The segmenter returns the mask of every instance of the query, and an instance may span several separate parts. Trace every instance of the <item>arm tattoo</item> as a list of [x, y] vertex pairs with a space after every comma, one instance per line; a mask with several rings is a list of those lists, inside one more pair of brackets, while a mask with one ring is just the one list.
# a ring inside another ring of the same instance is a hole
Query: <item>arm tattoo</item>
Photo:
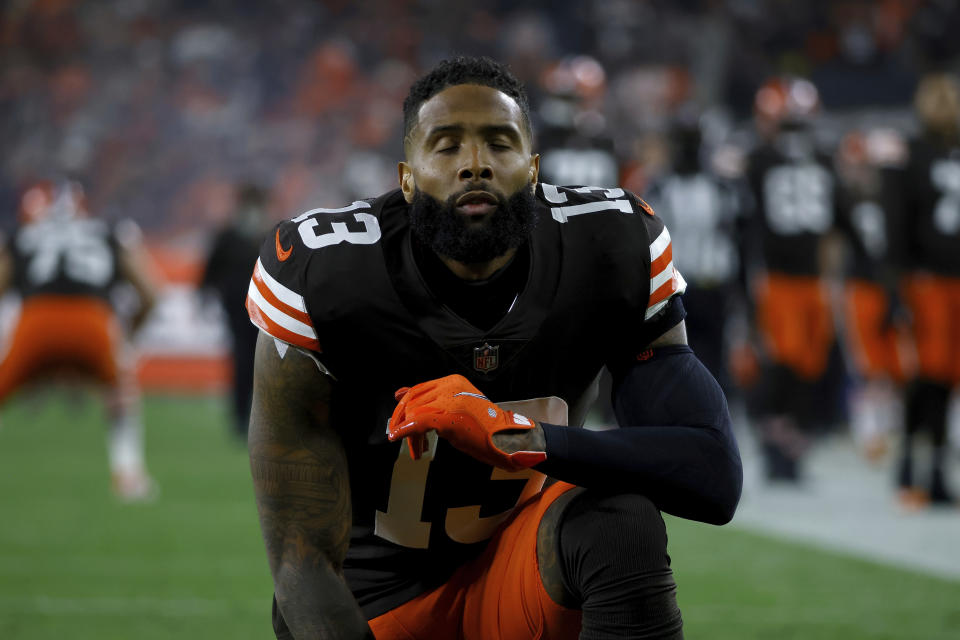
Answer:
[[264, 337], [258, 343], [254, 402], [249, 439], [251, 469], [264, 536], [272, 568], [278, 561], [316, 563], [325, 557], [339, 571], [348, 544], [351, 514], [346, 459], [338, 437], [328, 423], [330, 384], [310, 359], [294, 350], [281, 360], [270, 340]]
[[350, 520], [349, 489], [346, 485], [346, 465], [334, 456], [316, 456], [310, 453], [297, 455], [291, 460], [291, 453], [274, 446], [261, 446], [251, 450], [251, 467], [264, 537], [271, 561], [286, 564], [306, 563], [312, 565], [325, 559], [339, 572], [349, 542]]
[[342, 564], [348, 548], [352, 518], [349, 481], [346, 456], [338, 435], [329, 423], [330, 380], [309, 357], [292, 348], [281, 358], [272, 339], [262, 334], [257, 345], [253, 399], [248, 444], [257, 507], [278, 603], [287, 623], [295, 634], [323, 638], [372, 638], [359, 608], [342, 578]]

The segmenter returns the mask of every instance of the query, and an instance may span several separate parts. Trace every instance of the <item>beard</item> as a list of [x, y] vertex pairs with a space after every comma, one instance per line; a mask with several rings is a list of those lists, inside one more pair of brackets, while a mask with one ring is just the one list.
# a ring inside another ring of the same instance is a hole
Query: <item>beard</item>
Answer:
[[475, 264], [487, 262], [521, 246], [529, 237], [537, 222], [536, 201], [532, 189], [524, 186], [508, 198], [499, 193], [483, 189], [497, 197], [497, 209], [481, 224], [472, 223], [464, 216], [455, 211], [457, 199], [473, 187], [452, 195], [444, 203], [416, 188], [409, 212], [409, 218], [412, 231], [416, 239], [439, 255], [466, 264]]

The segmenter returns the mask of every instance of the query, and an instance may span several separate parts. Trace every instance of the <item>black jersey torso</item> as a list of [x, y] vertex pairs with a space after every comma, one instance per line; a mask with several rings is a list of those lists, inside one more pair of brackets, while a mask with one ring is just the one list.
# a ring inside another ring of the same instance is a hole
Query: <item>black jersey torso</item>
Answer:
[[[346, 579], [368, 617], [375, 616], [446, 580], [456, 567], [480, 552], [493, 529], [515, 507], [523, 489], [544, 479], [533, 471], [512, 474], [488, 467], [434, 438], [429, 455], [414, 463], [401, 445], [387, 441], [385, 427], [395, 405], [394, 390], [454, 373], [462, 374], [496, 403], [556, 396], [568, 404], [570, 424], [580, 425], [592, 398], [593, 381], [605, 363], [635, 355], [643, 345], [637, 344], [650, 292], [650, 244], [664, 230], [661, 222], [633, 196], [620, 190], [563, 189], [541, 184], [537, 189], [539, 222], [520, 261], [510, 266], [527, 271], [513, 281], [523, 288], [499, 320], [486, 327], [475, 326], [439, 299], [418, 266], [402, 194], [398, 191], [340, 209], [319, 210], [280, 224], [261, 252], [262, 269], [292, 291], [301, 292], [320, 345], [319, 357], [335, 378], [330, 419], [341, 437], [348, 458], [354, 519], [351, 543], [344, 567]], [[279, 251], [292, 246], [289, 258], [279, 259]]]
[[748, 177], [756, 208], [754, 219], [759, 232], [763, 262], [768, 270], [793, 275], [812, 276], [818, 274], [818, 247], [821, 237], [832, 229], [836, 222], [837, 194], [834, 174], [825, 160], [814, 154], [799, 158], [790, 158], [778, 148], [767, 144], [750, 155]]
[[915, 140], [910, 147], [910, 158], [900, 184], [902, 201], [899, 212], [899, 229], [904, 237], [897, 238], [903, 245], [906, 267], [942, 275], [960, 276], [960, 147], [939, 144], [926, 140]]

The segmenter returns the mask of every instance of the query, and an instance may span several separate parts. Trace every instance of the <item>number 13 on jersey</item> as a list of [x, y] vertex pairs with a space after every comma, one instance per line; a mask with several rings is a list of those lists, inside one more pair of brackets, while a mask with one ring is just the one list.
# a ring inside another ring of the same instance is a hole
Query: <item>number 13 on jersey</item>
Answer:
[[[421, 520], [429, 475], [438, 447], [438, 435], [434, 432], [428, 432], [428, 447], [419, 460], [412, 460], [409, 453], [407, 441], [403, 441], [393, 469], [386, 513], [378, 510], [375, 517], [375, 534], [398, 545], [414, 548], [428, 548], [434, 523]], [[480, 517], [482, 504], [446, 508], [443, 523], [446, 535], [457, 543], [470, 544], [486, 540], [502, 522], [506, 520], [517, 506], [541, 490], [546, 476], [531, 469], [513, 472], [491, 467], [489, 482], [515, 492], [516, 498], [511, 497], [512, 508], [486, 517]], [[567, 424], [567, 405], [561, 398], [549, 397], [498, 404], [503, 409], [521, 413], [534, 419], [555, 424]], [[443, 481], [457, 482], [457, 478], [444, 478]], [[523, 485], [515, 481], [526, 479]]]

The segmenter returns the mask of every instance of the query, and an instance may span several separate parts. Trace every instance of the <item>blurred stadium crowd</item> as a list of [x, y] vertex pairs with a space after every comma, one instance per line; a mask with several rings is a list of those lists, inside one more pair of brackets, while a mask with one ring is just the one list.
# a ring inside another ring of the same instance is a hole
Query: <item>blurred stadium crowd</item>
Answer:
[[[39, 180], [76, 179], [85, 186], [89, 210], [108, 220], [132, 219], [139, 224], [168, 284], [140, 343], [156, 362], [174, 353], [166, 378], [196, 386], [197, 379], [184, 374], [186, 357], [218, 358], [229, 348], [225, 333], [210, 330], [209, 313], [195, 291], [216, 232], [235, 222], [254, 189], [262, 217], [241, 223], [254, 237], [274, 221], [316, 206], [336, 206], [394, 188], [401, 147], [401, 102], [417, 73], [453, 53], [490, 55], [506, 62], [530, 90], [546, 182], [624, 186], [646, 197], [676, 225], [678, 266], [701, 294], [721, 280], [743, 286], [715, 291], [719, 298], [687, 298], [718, 349], [697, 349], [735, 396], [748, 386], [755, 356], [748, 347], [756, 305], [739, 264], [708, 263], [698, 282], [695, 256], [705, 256], [704, 246], [683, 249], [681, 211], [670, 212], [668, 179], [684, 162], [725, 182], [734, 247], [716, 251], [750, 255], [741, 248], [750, 238], [735, 221], [750, 209], [748, 158], [772, 134], [763, 118], [764, 96], [797, 97], [776, 78], [805, 78], [811, 94], [804, 122], [845, 188], [855, 192], [874, 168], [898, 155], [918, 129], [912, 102], [921, 78], [931, 72], [960, 72], [960, 6], [946, 0], [684, 0], [561, 0], [473, 4], [417, 0], [316, 1], [136, 0], [12, 0], [0, 16], [0, 126], [5, 151], [0, 158], [0, 206], [3, 232], [14, 231], [23, 193]], [[824, 366], [820, 422], [832, 425], [848, 422], [856, 374], [849, 348], [836, 347]], [[799, 457], [807, 445], [787, 428], [773, 424], [768, 432], [780, 456]], [[227, 297], [223, 307], [241, 312], [243, 300]], [[227, 376], [223, 369], [207, 367], [196, 376]], [[838, 332], [843, 335], [844, 313], [835, 310]]]
[[[155, 238], [205, 233], [223, 221], [233, 206], [236, 183], [250, 181], [271, 187], [270, 211], [278, 218], [314, 202], [341, 202], [379, 192], [394, 183], [399, 146], [400, 104], [415, 73], [452, 52], [489, 54], [505, 61], [532, 90], [535, 105], [552, 92], [574, 90], [590, 95], [595, 125], [610, 131], [621, 167], [640, 166], [645, 177], [660, 170], [655, 142], [679, 104], [691, 100], [722, 115], [728, 128], [748, 117], [757, 87], [774, 73], [790, 72], [809, 77], [818, 87], [828, 114], [836, 109], [906, 107], [921, 69], [932, 63], [954, 59], [960, 46], [954, 37], [960, 16], [952, 3], [911, 0], [816, 2], [762, 0], [698, 1], [611, 0], [466, 3], [371, 0], [362, 2], [291, 0], [281, 2], [134, 0], [103, 3], [79, 0], [16, 0], [6, 4], [0, 25], [0, 123], [5, 151], [0, 162], [0, 200], [7, 229], [13, 222], [19, 196], [29, 182], [58, 172], [78, 177], [86, 186], [92, 209], [107, 217], [131, 217]], [[593, 73], [551, 83], [549, 71], [568, 57], [587, 52], [601, 65]], [[642, 191], [643, 177], [631, 185]]]

